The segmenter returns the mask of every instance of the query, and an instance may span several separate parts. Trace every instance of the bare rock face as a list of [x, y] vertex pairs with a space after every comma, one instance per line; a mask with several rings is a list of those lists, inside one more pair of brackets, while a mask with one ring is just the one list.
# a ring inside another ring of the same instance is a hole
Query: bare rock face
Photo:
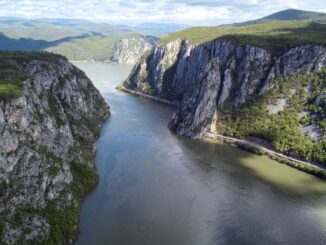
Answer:
[[[100, 94], [83, 72], [74, 66], [61, 56], [54, 56], [39, 54], [39, 58], [29, 58], [19, 59], [13, 58], [10, 62], [16, 66], [17, 70], [27, 72], [31, 76], [23, 82], [23, 94], [18, 98], [8, 101], [0, 101], [0, 186], [1, 190], [0, 199], [1, 244], [30, 244], [46, 243], [53, 235], [52, 219], [47, 211], [51, 210], [54, 216], [65, 210], [78, 207], [80, 198], [73, 189], [80, 182], [78, 173], [82, 168], [95, 169], [92, 160], [92, 155], [95, 149], [95, 144], [101, 122], [110, 115], [109, 108]], [[57, 244], [61, 244], [65, 238], [57, 239]], [[77, 219], [72, 222], [77, 223]], [[63, 224], [62, 229], [66, 229]]]
[[164, 45], [157, 45], [148, 56], [136, 64], [131, 75], [123, 84], [129, 88], [147, 93], [142, 89], [144, 84], [148, 84], [152, 94], [162, 98], [180, 102], [180, 106], [169, 125], [171, 129], [178, 133], [192, 138], [199, 137], [210, 127], [213, 119], [218, 111], [222, 112], [225, 106], [238, 107], [255, 98], [271, 90], [274, 86], [273, 78], [281, 78], [296, 73], [316, 72], [326, 65], [326, 47], [319, 45], [305, 45], [293, 48], [276, 57], [268, 50], [250, 45], [240, 45], [230, 40], [222, 38], [214, 41], [199, 45], [195, 45], [185, 40], [176, 40]]
[[130, 64], [134, 65], [140, 59], [142, 55], [152, 49], [152, 48], [158, 40], [156, 37], [152, 37], [150, 36], [146, 37], [140, 36], [136, 35], [138, 36], [127, 37], [120, 40], [115, 44], [115, 50], [113, 55], [111, 59], [111, 61], [115, 62], [119, 64]]
[[[206, 122], [207, 118], [206, 115], [210, 115], [213, 116], [215, 112], [217, 104], [217, 100], [216, 99], [219, 92], [220, 87], [221, 83], [219, 65], [218, 59], [213, 59], [207, 66], [206, 70], [203, 74], [201, 80], [194, 85], [191, 90], [188, 90], [185, 95], [185, 99], [182, 102], [181, 106], [186, 109], [180, 112], [179, 117], [174, 117], [170, 123], [170, 128], [174, 130], [178, 130], [178, 133], [186, 136], [191, 137], [193, 133], [199, 133], [206, 131], [206, 126], [209, 126]], [[179, 118], [183, 118], [183, 122], [177, 122]], [[196, 97], [191, 96], [196, 92]], [[195, 110], [191, 110], [191, 108], [198, 108]], [[210, 117], [209, 120], [213, 120]], [[174, 126], [179, 125], [176, 127]]]

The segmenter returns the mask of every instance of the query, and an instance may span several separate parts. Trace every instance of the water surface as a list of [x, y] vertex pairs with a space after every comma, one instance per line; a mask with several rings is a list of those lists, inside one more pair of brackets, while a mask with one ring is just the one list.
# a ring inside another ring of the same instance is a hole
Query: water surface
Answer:
[[114, 87], [126, 77], [130, 71], [131, 67], [103, 64], [93, 64], [77, 64], [89, 76], [111, 106], [112, 116], [103, 126], [96, 156], [96, 163], [100, 178], [99, 186], [86, 198], [82, 206], [80, 221], [81, 232], [76, 245], [186, 245], [241, 244], [326, 244], [326, 183], [306, 174], [263, 157], [254, 155], [223, 144], [189, 140], [172, 134], [166, 127], [173, 113], [172, 108], [141, 98], [115, 91]]

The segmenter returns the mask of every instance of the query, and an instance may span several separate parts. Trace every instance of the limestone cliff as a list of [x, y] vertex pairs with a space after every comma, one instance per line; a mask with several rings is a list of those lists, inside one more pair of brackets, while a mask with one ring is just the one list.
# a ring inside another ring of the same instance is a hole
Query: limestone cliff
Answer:
[[[87, 190], [96, 183], [96, 172], [92, 160], [100, 125], [110, 114], [109, 108], [100, 94], [83, 72], [68, 62], [66, 58], [50, 54], [26, 53], [5, 54], [6, 58], [1, 58], [1, 63], [6, 63], [17, 73], [27, 74], [26, 78], [22, 79], [22, 92], [14, 98], [8, 99], [0, 99], [0, 177], [1, 191], [0, 200], [1, 244], [65, 244], [72, 239], [77, 230], [77, 226], [80, 200]], [[1, 66], [0, 73], [6, 73], [5, 67]]]
[[321, 45], [309, 44], [294, 47], [277, 54], [262, 48], [251, 45], [241, 45], [236, 42], [226, 38], [221, 38], [203, 44], [195, 45], [188, 41], [179, 39], [165, 44], [157, 45], [148, 56], [144, 57], [134, 68], [132, 73], [124, 83], [126, 87], [166, 99], [179, 101], [180, 105], [169, 126], [174, 131], [185, 136], [194, 138], [202, 136], [204, 132], [213, 128], [212, 121], [216, 124], [219, 113], [223, 113], [223, 108], [230, 107], [238, 108], [273, 89], [275, 78], [283, 78], [295, 73], [315, 72], [326, 66], [326, 47]]
[[152, 49], [152, 47], [156, 44], [158, 40], [156, 37], [148, 36], [133, 35], [122, 39], [116, 42], [114, 49], [114, 53], [111, 59], [111, 61], [121, 64], [136, 64], [136, 63], [143, 54]]

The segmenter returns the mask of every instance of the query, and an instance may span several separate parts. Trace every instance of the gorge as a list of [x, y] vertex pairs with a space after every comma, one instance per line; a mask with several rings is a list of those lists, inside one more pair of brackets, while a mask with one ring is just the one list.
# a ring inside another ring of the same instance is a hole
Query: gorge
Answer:
[[[49, 52], [0, 52], [0, 244], [99, 245], [156, 245], [275, 244], [324, 245], [326, 240], [326, 87], [326, 14], [289, 9], [257, 20], [235, 24], [206, 27], [195, 27], [173, 33], [160, 39], [145, 34], [150, 30], [145, 29], [143, 35], [131, 32], [140, 28], [76, 20], [43, 19], [39, 20], [0, 20], [0, 27], [12, 33], [11, 24], [34, 35], [48, 35], [34, 31], [49, 29], [53, 36], [37, 43], [45, 45], [54, 41], [57, 45], [45, 48]], [[18, 44], [25, 48], [34, 47], [35, 40], [25, 38], [8, 41], [6, 36], [0, 35], [1, 41], [16, 50]], [[291, 168], [284, 158], [302, 162], [304, 167]], [[284, 157], [275, 162], [267, 152]], [[73, 62], [74, 57], [82, 57], [83, 62]], [[265, 147], [268, 151], [260, 152], [256, 146]], [[237, 148], [260, 153], [255, 155]], [[67, 41], [56, 41], [58, 35]], [[230, 144], [212, 140], [218, 138]], [[69, 32], [79, 36], [70, 37]], [[121, 92], [126, 91], [137, 96]]]
[[[275, 35], [275, 31], [281, 31], [281, 25], [287, 26], [291, 30], [292, 23], [277, 22], [268, 24], [264, 23], [246, 27], [213, 28], [201, 31], [194, 29], [174, 34], [166, 38], [135, 66], [132, 73], [124, 83], [124, 87], [180, 103], [179, 109], [169, 124], [170, 128], [177, 133], [192, 138], [199, 138], [209, 131], [236, 137], [255, 136], [268, 141], [279, 151], [306, 159], [312, 159], [321, 163], [326, 163], [326, 144], [323, 138], [326, 112], [323, 100], [325, 89], [325, 81], [326, 51], [324, 39], [316, 39], [314, 35], [325, 36], [325, 26], [320, 26], [317, 33], [311, 29], [314, 24], [299, 22], [303, 31], [315, 33], [307, 38], [299, 36], [295, 26], [289, 36]], [[271, 132], [273, 121], [281, 127], [296, 129], [278, 136], [279, 127]], [[206, 35], [212, 32], [216, 32], [216, 38], [208, 42]], [[306, 74], [316, 73], [316, 78], [312, 75], [294, 76], [298, 74]], [[306, 133], [304, 137], [304, 128], [314, 128]], [[295, 134], [296, 139], [286, 138]], [[304, 114], [306, 121], [300, 121]], [[285, 125], [281, 125], [281, 120], [286, 121]], [[313, 110], [318, 107], [321, 113]], [[269, 107], [276, 109], [269, 112]], [[237, 32], [244, 34], [231, 34]], [[272, 34], [268, 35], [268, 29]]]
[[80, 221], [80, 234], [75, 245], [84, 245], [95, 244], [100, 245], [115, 244], [124, 245], [133, 244], [137, 245], [152, 244], [162, 245], [171, 244], [203, 245], [224, 244], [323, 244], [325, 240], [326, 219], [325, 214], [325, 203], [326, 185], [324, 181], [271, 160], [263, 156], [259, 156], [239, 150], [228, 145], [184, 138], [173, 133], [166, 127], [176, 109], [163, 105], [141, 97], [132, 96], [115, 90], [115, 86], [127, 77], [131, 67], [92, 63], [88, 64], [77, 64], [91, 79], [100, 90], [111, 108], [112, 117], [103, 125], [95, 159], [100, 178], [97, 188], [88, 195], [82, 206]]

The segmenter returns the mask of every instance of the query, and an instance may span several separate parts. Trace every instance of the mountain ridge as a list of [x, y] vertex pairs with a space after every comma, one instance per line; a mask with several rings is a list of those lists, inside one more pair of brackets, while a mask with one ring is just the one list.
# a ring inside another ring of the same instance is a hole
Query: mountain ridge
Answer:
[[257, 20], [255, 21], [261, 21], [280, 20], [310, 20], [318, 23], [325, 24], [326, 22], [326, 13], [313, 11], [308, 11], [296, 9], [289, 8], [272, 14]]

